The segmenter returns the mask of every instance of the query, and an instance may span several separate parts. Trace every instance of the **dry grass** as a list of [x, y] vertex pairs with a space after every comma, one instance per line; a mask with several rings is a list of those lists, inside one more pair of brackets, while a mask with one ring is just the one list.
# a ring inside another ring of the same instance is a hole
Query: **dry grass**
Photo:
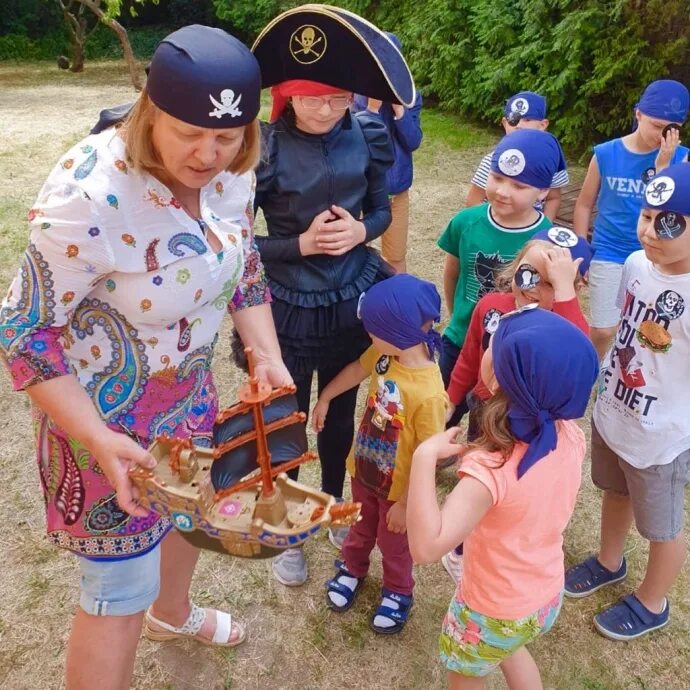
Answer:
[[[323, 606], [323, 583], [330, 574], [334, 551], [323, 537], [307, 546], [311, 577], [304, 587], [291, 591], [273, 582], [266, 562], [252, 562], [203, 553], [193, 585], [196, 601], [232, 609], [248, 624], [250, 640], [235, 651], [222, 652], [186, 643], [155, 644], [143, 641], [138, 652], [134, 686], [139, 689], [174, 690], [237, 688], [444, 688], [444, 675], [437, 660], [436, 643], [440, 622], [454, 588], [439, 565], [417, 568], [416, 608], [405, 631], [399, 638], [384, 639], [368, 631], [368, 618], [377, 601], [381, 568], [377, 559], [355, 609], [339, 617]], [[74, 557], [49, 546], [43, 536], [43, 511], [33, 453], [27, 398], [12, 394], [4, 370], [0, 377], [0, 395], [4, 412], [0, 418], [0, 512], [3, 567], [0, 582], [0, 686], [13, 690], [61, 688], [66, 635], [79, 588]], [[83, 76], [62, 73], [50, 66], [0, 66], [0, 178], [4, 182], [0, 196], [0, 284], [7, 285], [26, 242], [25, 214], [48, 171], [66, 147], [83, 136], [102, 106], [134, 98], [120, 63], [89, 64]], [[672, 626], [636, 644], [609, 643], [594, 632], [590, 616], [625, 590], [624, 585], [581, 602], [567, 602], [554, 631], [531, 646], [548, 688], [555, 690], [681, 690], [689, 687], [690, 617], [687, 570], [672, 592], [673, 618]], [[440, 284], [442, 255], [433, 241], [463, 200], [472, 167], [484, 148], [453, 150], [440, 140], [427, 140], [418, 158], [417, 179], [413, 192], [410, 270]], [[566, 540], [566, 559], [570, 563], [590, 552], [597, 544], [599, 500], [587, 477]], [[236, 383], [229, 362], [227, 328], [222, 336], [215, 367], [225, 404], [233, 399]], [[627, 544], [632, 583], [638, 580], [645, 565], [646, 547], [635, 535]], [[317, 469], [308, 467], [302, 478], [316, 484]], [[448, 470], [440, 477], [444, 492], [453, 484]], [[505, 688], [501, 677], [493, 677], [488, 687]], [[487, 145], [486, 135], [475, 140], [478, 147]]]

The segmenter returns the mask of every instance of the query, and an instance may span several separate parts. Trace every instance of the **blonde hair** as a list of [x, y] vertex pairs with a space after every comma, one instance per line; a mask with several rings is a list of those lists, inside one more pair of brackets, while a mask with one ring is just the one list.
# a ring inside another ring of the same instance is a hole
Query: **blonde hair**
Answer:
[[[554, 247], [554, 244], [546, 240], [529, 240], [522, 248], [516, 257], [509, 263], [504, 266], [497, 274], [494, 281], [495, 290], [499, 292], [511, 292], [514, 276], [519, 267], [523, 262], [525, 256], [531, 248], [536, 248], [550, 249]], [[575, 287], [578, 288], [585, 283], [578, 270], [574, 283]]]
[[[170, 182], [170, 176], [153, 144], [152, 131], [155, 115], [158, 109], [149, 96], [145, 87], [135, 104], [120, 127], [120, 134], [125, 142], [125, 150], [128, 162], [134, 168], [147, 172], [165, 183]], [[245, 126], [243, 140], [239, 152], [226, 170], [235, 174], [241, 174], [253, 169], [258, 164], [261, 144], [261, 138], [258, 119]]]
[[492, 397], [483, 403], [479, 411], [479, 426], [480, 432], [477, 438], [467, 446], [466, 453], [475, 450], [482, 450], [492, 452], [499, 452], [505, 462], [510, 456], [517, 442], [510, 430], [508, 416], [509, 399], [505, 393], [499, 388]]

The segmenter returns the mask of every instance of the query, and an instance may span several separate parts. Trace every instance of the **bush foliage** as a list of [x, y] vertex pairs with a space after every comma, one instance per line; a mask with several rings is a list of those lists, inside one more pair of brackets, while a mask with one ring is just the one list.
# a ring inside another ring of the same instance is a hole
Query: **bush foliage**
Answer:
[[[397, 0], [331, 0], [335, 4], [357, 12], [384, 29], [398, 33], [418, 86], [427, 99], [474, 120], [495, 124], [500, 117], [503, 100], [518, 90], [529, 89], [543, 93], [548, 99], [551, 128], [569, 148], [584, 149], [589, 143], [620, 134], [629, 128], [633, 107], [646, 83], [656, 78], [673, 78], [690, 84], [690, 2], [686, 0], [426, 0], [422, 2], [401, 2]], [[139, 57], [149, 57], [158, 37], [165, 32], [141, 26], [156, 22], [172, 28], [191, 22], [218, 23], [250, 44], [262, 27], [280, 12], [303, 3], [299, 0], [161, 0], [158, 6], [147, 3], [140, 8], [138, 18], [129, 18], [128, 6], [137, 0], [123, 0], [122, 22], [130, 29], [131, 40]], [[3, 0], [3, 11], [0, 15], [0, 59], [54, 59], [67, 46], [54, 0]], [[100, 29], [86, 47], [88, 57], [120, 57], [120, 52], [112, 32]]]
[[[685, 0], [426, 0], [422, 3], [393, 0], [340, 0], [334, 3], [363, 15], [382, 28], [398, 34], [420, 90], [445, 108], [494, 124], [499, 120], [504, 99], [523, 88], [538, 91], [548, 98], [551, 129], [569, 147], [582, 150], [592, 141], [608, 138], [629, 129], [634, 104], [648, 81], [660, 78], [673, 78], [690, 83], [690, 4]], [[252, 40], [264, 24], [281, 11], [302, 3], [288, 0], [213, 0], [218, 18], [230, 23], [245, 40]]]

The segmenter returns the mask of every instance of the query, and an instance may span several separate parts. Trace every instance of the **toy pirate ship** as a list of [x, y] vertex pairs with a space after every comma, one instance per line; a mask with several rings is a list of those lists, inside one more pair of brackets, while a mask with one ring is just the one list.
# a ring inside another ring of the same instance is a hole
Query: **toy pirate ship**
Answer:
[[129, 473], [139, 490], [142, 505], [169, 518], [182, 535], [195, 546], [249, 558], [270, 558], [286, 548], [296, 547], [324, 528], [348, 526], [358, 519], [361, 503], [337, 503], [332, 496], [288, 478], [285, 472], [315, 458], [315, 454], [307, 451], [305, 415], [297, 410], [294, 385], [274, 388], [255, 377], [251, 349], [246, 349], [250, 377], [239, 393], [240, 402], [218, 413], [214, 430], [214, 447], [206, 448], [193, 445], [190, 439], [179, 439], [163, 436], [157, 437], [149, 450], [159, 462], [154, 469], [135, 468]]

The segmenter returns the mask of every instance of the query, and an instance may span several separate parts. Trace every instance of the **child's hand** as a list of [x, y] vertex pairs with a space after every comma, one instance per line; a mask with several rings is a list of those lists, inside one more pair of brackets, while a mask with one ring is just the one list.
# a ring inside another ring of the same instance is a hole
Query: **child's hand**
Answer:
[[413, 462], [427, 458], [432, 459], [436, 462], [447, 458], [453, 456], [461, 454], [464, 449], [465, 445], [457, 442], [457, 438], [460, 432], [459, 427], [452, 427], [443, 431], [428, 438], [417, 447], [413, 457]]
[[579, 258], [573, 260], [570, 252], [567, 248], [559, 247], [554, 247], [543, 252], [545, 264], [546, 278], [551, 284], [554, 290], [554, 299], [557, 301], [565, 301], [575, 297], [574, 283], [577, 276], [579, 267], [583, 259]]
[[406, 506], [399, 501], [398, 501], [391, 506], [386, 515], [386, 522], [389, 531], [396, 534], [405, 534], [406, 530]]
[[329, 401], [319, 398], [312, 412], [312, 428], [317, 434], [323, 430], [329, 407]]
[[655, 168], [657, 172], [663, 169], [669, 165], [674, 154], [680, 142], [680, 133], [675, 127], [671, 127], [661, 141], [659, 152], [655, 161]]
[[449, 400], [447, 404], [446, 411], [445, 422], [448, 423], [452, 417], [455, 412], [457, 406], [450, 401]]

